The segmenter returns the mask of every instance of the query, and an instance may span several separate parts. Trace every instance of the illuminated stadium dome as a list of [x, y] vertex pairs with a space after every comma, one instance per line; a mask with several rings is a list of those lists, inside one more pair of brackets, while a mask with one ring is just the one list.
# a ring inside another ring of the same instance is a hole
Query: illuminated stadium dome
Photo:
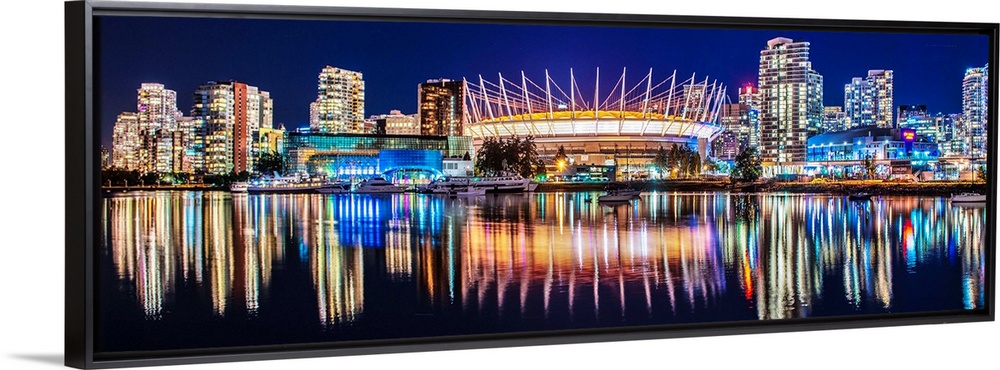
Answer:
[[717, 81], [692, 75], [688, 78], [678, 76], [676, 70], [664, 79], [654, 79], [652, 70], [636, 81], [627, 80], [624, 68], [614, 87], [600, 86], [600, 68], [587, 90], [581, 89], [573, 70], [569, 70], [569, 86], [560, 86], [546, 73], [541, 83], [530, 80], [523, 73], [515, 82], [498, 73], [496, 83], [479, 76], [479, 81], [466, 81], [469, 122], [465, 127], [465, 134], [471, 136], [477, 145], [486, 137], [502, 138], [533, 135], [543, 158], [552, 158], [562, 145], [574, 164], [591, 164], [616, 167], [620, 177], [623, 170], [645, 176], [657, 148], [668, 148], [674, 144], [691, 146], [704, 157], [707, 144], [723, 130], [718, 124], [718, 116], [726, 97], [726, 87]]
[[561, 145], [576, 164], [592, 164], [618, 167], [619, 174], [624, 170], [634, 173], [645, 172], [656, 150], [661, 147], [669, 148], [672, 144], [687, 145], [699, 151], [704, 159], [707, 144], [722, 131], [717, 118], [726, 98], [726, 87], [717, 81], [692, 75], [688, 78], [680, 77], [675, 71], [664, 79], [654, 79], [652, 70], [636, 81], [627, 80], [624, 68], [614, 87], [600, 86], [600, 69], [597, 69], [592, 89], [581, 90], [574, 72], [569, 70], [569, 85], [564, 87], [557, 84], [547, 71], [541, 83], [533, 81], [522, 73], [519, 79], [512, 81], [499, 74], [496, 82], [479, 77], [478, 83], [467, 81], [468, 123], [465, 127], [466, 135], [472, 136], [477, 145], [486, 137], [502, 138], [533, 135], [541, 156], [551, 158]]

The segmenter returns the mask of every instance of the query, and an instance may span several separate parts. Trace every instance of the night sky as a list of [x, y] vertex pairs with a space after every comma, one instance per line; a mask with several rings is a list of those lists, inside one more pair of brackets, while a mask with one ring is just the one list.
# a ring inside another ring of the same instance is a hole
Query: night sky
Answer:
[[756, 83], [759, 54], [770, 38], [784, 37], [811, 42], [810, 61], [824, 79], [824, 104], [830, 106], [843, 104], [843, 86], [853, 77], [865, 77], [869, 69], [893, 69], [895, 81], [894, 104], [926, 104], [930, 112], [961, 113], [961, 84], [965, 69], [984, 65], [989, 57], [987, 36], [740, 30], [667, 29], [469, 24], [125, 17], [103, 17], [96, 23], [99, 114], [103, 144], [110, 149], [112, 128], [118, 113], [136, 110], [136, 91], [142, 82], [157, 82], [178, 93], [178, 110], [189, 116], [195, 88], [206, 81], [238, 80], [270, 92], [274, 105], [274, 124], [283, 123], [290, 129], [308, 126], [309, 103], [315, 100], [318, 73], [326, 64], [363, 73], [365, 82], [365, 117], [398, 109], [407, 114], [416, 113], [417, 85], [431, 78], [443, 78], [496, 81], [498, 71], [510, 80], [519, 80], [522, 69], [528, 78], [543, 86], [545, 68], [559, 85], [568, 89], [570, 67], [581, 89], [591, 92], [596, 68], [601, 67], [601, 96], [606, 98], [625, 66], [629, 88], [638, 82], [652, 67], [654, 84], [669, 77], [676, 68], [679, 82], [696, 72], [700, 81], [707, 75], [729, 86], [730, 99], [736, 101], [736, 87]]

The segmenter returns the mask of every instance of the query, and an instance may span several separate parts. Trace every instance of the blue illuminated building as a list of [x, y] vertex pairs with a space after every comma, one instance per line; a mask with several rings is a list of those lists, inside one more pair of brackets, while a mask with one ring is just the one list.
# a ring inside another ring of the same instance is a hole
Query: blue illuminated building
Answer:
[[919, 135], [915, 129], [883, 128], [867, 126], [845, 131], [826, 133], [812, 137], [807, 140], [807, 161], [812, 162], [841, 161], [858, 161], [863, 160], [868, 156], [876, 160], [894, 160], [935, 161], [940, 155], [937, 143]]
[[285, 151], [291, 172], [306, 173], [340, 179], [353, 179], [377, 176], [385, 176], [396, 183], [427, 183], [433, 178], [444, 174], [445, 164], [464, 163], [474, 154], [471, 137], [463, 136], [378, 135], [360, 134], [336, 134], [296, 132], [289, 133], [285, 141]]

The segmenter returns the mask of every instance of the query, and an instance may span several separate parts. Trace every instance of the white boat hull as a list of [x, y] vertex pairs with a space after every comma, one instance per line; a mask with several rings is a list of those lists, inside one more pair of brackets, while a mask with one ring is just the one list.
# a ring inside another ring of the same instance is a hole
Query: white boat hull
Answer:
[[986, 195], [956, 195], [951, 198], [951, 203], [986, 203]]
[[389, 194], [404, 193], [406, 189], [400, 189], [395, 190], [383, 189], [375, 189], [365, 190], [359, 189], [354, 192], [360, 194]]

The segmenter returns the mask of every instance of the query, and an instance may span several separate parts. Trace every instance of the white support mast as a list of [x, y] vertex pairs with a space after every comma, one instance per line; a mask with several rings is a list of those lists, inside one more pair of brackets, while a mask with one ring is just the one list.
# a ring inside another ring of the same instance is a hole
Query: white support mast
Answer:
[[570, 75], [571, 81], [570, 85], [571, 95], [571, 128], [574, 136], [576, 136], [575, 123], [575, 83], [575, 79], [572, 68], [570, 68]]
[[643, 136], [647, 128], [650, 121], [650, 117], [648, 113], [649, 105], [649, 101], [651, 92], [652, 84], [652, 68], [650, 68], [649, 72], [646, 78], [647, 80], [647, 88], [643, 102], [642, 109], [642, 117], [644, 121], [642, 128], [640, 131], [640, 136]]
[[598, 136], [599, 128], [599, 80], [600, 76], [599, 71], [599, 67], [597, 67], [597, 70], [595, 84], [594, 110], [595, 114], [595, 125], [594, 136]]
[[693, 73], [692, 76], [688, 91], [684, 92], [684, 104], [682, 108], [682, 117], [681, 115], [682, 120], [687, 120], [687, 115], [690, 109], [689, 108], [691, 95], [693, 95], [695, 83], [695, 73]]
[[554, 117], [553, 116], [552, 98], [551, 94], [550, 85], [550, 77], [547, 69], [545, 70], [546, 86], [546, 92], [548, 108], [547, 117], [548, 115], [549, 131], [549, 135], [554, 135], [553, 125], [552, 121]]
[[[504, 80], [501, 73], [498, 72], [499, 81], [499, 86], [502, 98], [503, 98], [505, 107], [507, 112], [506, 120], [512, 120], [513, 116], [511, 109], [510, 103], [506, 93], [506, 90], [504, 86]], [[513, 131], [504, 123], [504, 127], [510, 132], [512, 136], [517, 136], [517, 133]]]
[[625, 120], [624, 111], [625, 100], [626, 88], [625, 77], [626, 79], [626, 69], [627, 68], [623, 67], [623, 73], [621, 77], [621, 94], [619, 108], [620, 106], [619, 113], [619, 124], [617, 134], [621, 136], [621, 131]]
[[676, 88], [676, 68], [671, 77], [671, 87], [668, 92], [668, 96], [664, 116], [665, 116], [665, 120], [669, 122], [669, 124], [662, 125], [663, 128], [661, 129], [660, 136], [663, 136], [673, 125], [674, 120], [670, 118], [670, 109], [673, 104], [672, 100], [674, 92]]
[[[684, 131], [694, 125], [696, 121], [695, 120], [699, 117], [697, 111], [702, 108], [702, 103], [706, 97], [707, 93], [707, 87], [708, 77], [706, 76], [704, 84], [702, 84], [701, 93], [701, 97], [698, 102], [699, 103], [697, 108], [693, 109], [692, 115], [690, 119], [691, 123], [682, 126], [678, 133], [678, 136], [682, 136]], [[692, 76], [691, 92], [689, 90], [688, 98], [689, 100], [691, 95], [694, 95], [694, 80]]]
[[[513, 132], [503, 123], [497, 120], [492, 108], [492, 105], [489, 99], [489, 95], [487, 93], [485, 89], [485, 84], [483, 79], [481, 75], [479, 75], [480, 81], [480, 89], [483, 97], [486, 103], [486, 106], [491, 120], [495, 125], [498, 124], [508, 131], [508, 133], [513, 135]], [[499, 130], [495, 130], [495, 135], [499, 137]]]
[[[707, 88], [704, 91], [702, 101], [704, 107], [699, 107], [701, 114], [697, 122], [704, 122], [712, 105], [714, 101], [714, 95], [718, 93], [716, 86], [717, 80], [713, 80], [711, 95], [709, 95]], [[707, 77], [706, 82], [707, 84]]]
[[[524, 102], [527, 107], [528, 119], [532, 123], [533, 135], [538, 137], [539, 132], [534, 120], [533, 115], [533, 111], [531, 107], [531, 103], [529, 99], [527, 86], [526, 83], [527, 80], [522, 69], [521, 73], [522, 79], [522, 94]], [[525, 112], [521, 112], [522, 115]]]

